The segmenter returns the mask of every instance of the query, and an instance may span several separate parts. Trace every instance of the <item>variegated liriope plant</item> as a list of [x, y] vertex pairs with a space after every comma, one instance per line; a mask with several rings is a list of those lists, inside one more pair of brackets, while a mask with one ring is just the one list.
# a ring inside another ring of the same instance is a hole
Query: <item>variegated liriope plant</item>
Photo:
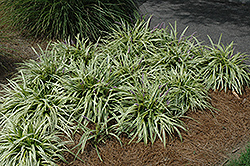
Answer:
[[[153, 143], [157, 135], [164, 143], [167, 137], [175, 132], [179, 132], [178, 128], [184, 129], [183, 123], [179, 120], [190, 107], [193, 110], [199, 108], [208, 108], [209, 104], [207, 94], [203, 86], [197, 76], [197, 70], [193, 70], [197, 64], [198, 59], [201, 59], [201, 52], [199, 44], [193, 35], [184, 37], [185, 31], [178, 37], [175, 26], [170, 29], [163, 28], [163, 24], [153, 29], [149, 28], [150, 18], [148, 21], [140, 20], [132, 27], [125, 22], [117, 22], [117, 27], [107, 38], [99, 40], [104, 44], [101, 48], [101, 54], [93, 62], [98, 69], [100, 74], [104, 72], [113, 75], [112, 82], [109, 87], [116, 104], [108, 109], [113, 113], [108, 117], [113, 117], [118, 124], [115, 129], [119, 133], [126, 132], [131, 136], [132, 140], [137, 137], [139, 141], [143, 138], [146, 144], [149, 140]], [[101, 78], [95, 74], [89, 74], [96, 79], [96, 87], [100, 84], [101, 80], [106, 80], [107, 76]], [[164, 120], [148, 120], [148, 118], [153, 118], [159, 117], [160, 112], [165, 115], [164, 119], [168, 118], [168, 122]], [[140, 80], [149, 77], [148, 82], [141, 85]], [[143, 97], [142, 91], [147, 91], [143, 102], [138, 99]], [[162, 89], [158, 87], [168, 84], [169, 89]], [[166, 96], [159, 95], [167, 91], [170, 93]], [[155, 100], [164, 101], [164, 104], [155, 102]], [[142, 123], [135, 123], [140, 117]], [[76, 82], [80, 85], [82, 80]], [[166, 103], [171, 103], [167, 108]], [[150, 96], [155, 93], [155, 97]], [[141, 108], [136, 108], [141, 104]], [[108, 85], [107, 81], [103, 84]], [[145, 74], [144, 78], [141, 73]], [[144, 108], [148, 108], [146, 112]], [[148, 117], [150, 113], [152, 117]], [[84, 121], [92, 121], [89, 119]], [[134, 111], [130, 112], [131, 108]], [[162, 126], [161, 130], [159, 126]]]
[[223, 90], [227, 93], [227, 90], [232, 90], [238, 94], [242, 94], [242, 92], [245, 86], [249, 86], [250, 77], [249, 70], [249, 65], [247, 65], [245, 61], [250, 57], [245, 54], [240, 52], [236, 53], [234, 51], [234, 46], [233, 42], [226, 46], [221, 43], [221, 35], [218, 42], [219, 43], [213, 43], [212, 39], [209, 37], [212, 46], [205, 46], [204, 51], [204, 62], [200, 64], [200, 74], [202, 78], [207, 89], [219, 90]]
[[[98, 143], [104, 141], [108, 137], [115, 137], [120, 141], [120, 133], [126, 133], [132, 141], [134, 140], [154, 143], [157, 138], [166, 144], [167, 139], [176, 133], [181, 139], [181, 131], [187, 129], [181, 119], [186, 117], [186, 111], [211, 108], [206, 87], [211, 89], [211, 85], [216, 84], [215, 89], [217, 89], [217, 79], [211, 79], [212, 66], [221, 66], [222, 62], [233, 61], [235, 65], [228, 65], [233, 69], [239, 65], [243, 65], [241, 72], [234, 75], [228, 74], [224, 75], [239, 79], [248, 80], [247, 67], [242, 61], [238, 62], [240, 54], [235, 56], [235, 61], [231, 58], [224, 60], [220, 54], [227, 52], [227, 56], [232, 53], [232, 49], [226, 47], [225, 51], [215, 46], [204, 48], [193, 35], [185, 36], [185, 31], [179, 35], [176, 30], [176, 26], [170, 25], [169, 29], [160, 24], [153, 29], [149, 28], [150, 20], [141, 19], [133, 26], [124, 21], [117, 22], [116, 27], [108, 37], [100, 39], [97, 43], [92, 43], [87, 40], [76, 39], [76, 44], [69, 41], [65, 43], [58, 42], [53, 45], [51, 50], [41, 54], [38, 61], [27, 61], [21, 69], [19, 76], [14, 80], [10, 80], [4, 91], [5, 95], [1, 101], [1, 112], [6, 117], [14, 122], [30, 121], [40, 118], [47, 120], [51, 130], [62, 131], [71, 138], [75, 131], [83, 135], [75, 148], [80, 148], [76, 155], [85, 149], [86, 144], [90, 143], [95, 147], [101, 160], [101, 155], [98, 151]], [[8, 123], [2, 117], [1, 123], [4, 129]], [[246, 83], [241, 81], [236, 84], [242, 88]], [[228, 73], [226, 69], [215, 71]], [[232, 81], [231, 87], [236, 87]]]
[[184, 115], [181, 108], [171, 102], [171, 97], [170, 99], [169, 93], [171, 89], [168, 85], [168, 83], [163, 83], [157, 79], [150, 76], [146, 73], [142, 72], [141, 74], [137, 73], [137, 74], [131, 76], [130, 81], [125, 81], [122, 86], [119, 87], [119, 92], [116, 94], [120, 97], [119, 101], [120, 105], [115, 109], [117, 113], [119, 118], [118, 123], [118, 131], [127, 133], [131, 139], [131, 143], [135, 138], [139, 143], [142, 139], [146, 145], [149, 141], [153, 144], [157, 137], [166, 145], [166, 141], [170, 135], [170, 138], [174, 133], [178, 133], [178, 137], [182, 138], [181, 136], [180, 129], [186, 130], [184, 124], [179, 118], [184, 117]]
[[[39, 117], [43, 117], [47, 118], [53, 127], [62, 129], [68, 134], [70, 130], [70, 125], [72, 128], [72, 114], [74, 114], [76, 107], [75, 101], [64, 94], [64, 88], [60, 86], [59, 78], [72, 73], [70, 66], [73, 66], [73, 61], [80, 57], [84, 60], [85, 65], [92, 54], [92, 52], [96, 52], [96, 47], [88, 46], [85, 43], [78, 40], [77, 45], [71, 46], [70, 44], [58, 43], [53, 46], [51, 50], [42, 51], [37, 60], [29, 60], [23, 63], [19, 70], [19, 75], [17, 76], [6, 85], [3, 92], [5, 94], [2, 101], [2, 112], [8, 117], [12, 117], [16, 120], [23, 118], [27, 120]], [[78, 50], [78, 44], [82, 46], [82, 50]], [[89, 52], [85, 51], [89, 49]], [[89, 54], [86, 59], [86, 55]]]
[[1, 129], [0, 134], [0, 165], [11, 165], [30, 166], [51, 165], [55, 165], [60, 160], [67, 162], [64, 158], [62, 153], [65, 151], [65, 146], [66, 142], [64, 142], [60, 139], [58, 131], [51, 130], [50, 123], [47, 119], [42, 120], [42, 119], [27, 120], [21, 119], [24, 121], [21, 123], [17, 123], [6, 117], [5, 128]]
[[[4, 86], [3, 95], [1, 98], [1, 115], [1, 126], [2, 132], [7, 135], [11, 126], [9, 125], [20, 126], [20, 130], [24, 130], [29, 133], [22, 135], [21, 131], [16, 131], [19, 135], [15, 138], [17, 143], [21, 140], [29, 136], [32, 136], [27, 140], [39, 138], [41, 133], [46, 136], [48, 135], [47, 141], [53, 141], [53, 137], [58, 138], [57, 132], [61, 132], [71, 140], [72, 133], [76, 127], [74, 126], [75, 120], [74, 114], [78, 111], [78, 105], [74, 97], [69, 98], [65, 93], [65, 88], [61, 84], [61, 77], [71, 74], [73, 69], [71, 67], [78, 58], [84, 59], [83, 65], [87, 64], [90, 57], [96, 50], [96, 46], [90, 44], [86, 44], [87, 41], [83, 41], [77, 40], [77, 44], [73, 46], [68, 43], [55, 43], [50, 50], [42, 51], [37, 60], [29, 60], [23, 63], [19, 70], [19, 74], [11, 80]], [[34, 144], [38, 144], [40, 140], [35, 140], [28, 143], [32, 147], [26, 152], [25, 150], [17, 160], [18, 162], [23, 160], [23, 164], [38, 165], [49, 165], [54, 162], [53, 157], [53, 149], [60, 149], [59, 145], [65, 142], [61, 142], [58, 144], [52, 144], [47, 146], [46, 142], [44, 148], [42, 145], [38, 150], [33, 148]], [[1, 160], [7, 163], [11, 163], [12, 161], [16, 160], [14, 150], [12, 156], [11, 152], [7, 160]], [[32, 123], [35, 122], [40, 125], [38, 129], [40, 131], [30, 130], [26, 131], [26, 128], [29, 128], [36, 124]], [[50, 152], [46, 155], [41, 153], [41, 155], [35, 154], [46, 150]], [[3, 144], [7, 137], [1, 137]], [[26, 142], [23, 143], [25, 149]], [[9, 144], [14, 141], [10, 140]], [[79, 49], [80, 45], [82, 49]]]

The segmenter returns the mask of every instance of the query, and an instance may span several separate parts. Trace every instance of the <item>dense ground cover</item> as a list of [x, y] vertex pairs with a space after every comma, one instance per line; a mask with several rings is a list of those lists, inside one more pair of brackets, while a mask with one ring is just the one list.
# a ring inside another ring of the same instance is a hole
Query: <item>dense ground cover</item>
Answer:
[[[50, 43], [46, 50], [41, 49], [36, 52], [37, 59], [31, 59], [21, 64], [15, 77], [4, 86], [1, 99], [1, 131], [0, 144], [4, 145], [0, 148], [0, 164], [4, 164], [39, 165], [54, 165], [60, 161], [71, 162], [70, 155], [74, 155], [77, 161], [86, 160], [82, 156], [90, 146], [94, 148], [97, 154], [96, 159], [102, 161], [105, 157], [101, 151], [106, 142], [112, 140], [120, 146], [125, 142], [129, 145], [142, 142], [146, 145], [161, 142], [164, 147], [168, 146], [169, 140], [181, 140], [188, 129], [188, 124], [191, 119], [190, 113], [196, 113], [201, 111], [209, 111], [214, 115], [220, 111], [214, 105], [208, 92], [211, 88], [215, 92], [223, 90], [225, 94], [231, 91], [237, 99], [242, 100], [239, 96], [246, 92], [245, 86], [249, 85], [249, 76], [248, 67], [244, 62], [247, 55], [240, 53], [234, 53], [233, 43], [227, 46], [211, 42], [211, 46], [201, 45], [194, 35], [186, 36], [185, 31], [180, 34], [176, 32], [176, 25], [165, 27], [164, 23], [160, 24], [152, 29], [149, 28], [150, 19], [139, 18], [132, 23], [121, 19], [117, 20], [106, 36], [95, 41], [81, 38], [81, 33], [75, 38], [70, 38], [63, 42], [59, 41]], [[247, 103], [248, 99], [244, 97], [242, 104]]]
[[[241, 94], [243, 86], [248, 85], [249, 77], [246, 66], [243, 62], [245, 55], [240, 53], [234, 54], [232, 45], [227, 46], [211, 43], [211, 47], [201, 45], [193, 35], [187, 37], [184, 32], [178, 36], [175, 27], [166, 28], [161, 25], [152, 29], [148, 28], [150, 20], [138, 20], [135, 25], [131, 26], [125, 22], [119, 22], [109, 37], [104, 38], [95, 43], [77, 37], [76, 43], [66, 42], [57, 42], [50, 44], [51, 49], [38, 52], [38, 60], [29, 60], [22, 64], [19, 70], [19, 74], [4, 87], [1, 104], [2, 116], [1, 120], [3, 136], [0, 142], [4, 145], [1, 155], [3, 164], [15, 162], [32, 165], [40, 163], [44, 164], [48, 163], [54, 165], [59, 158], [63, 158], [61, 151], [66, 150], [65, 142], [60, 140], [61, 136], [57, 138], [58, 134], [63, 135], [62, 139], [72, 143], [75, 134], [80, 135], [80, 141], [73, 149], [77, 148], [76, 154], [83, 152], [86, 145], [91, 145], [95, 148], [100, 160], [102, 160], [99, 150], [98, 145], [109, 138], [115, 138], [121, 143], [120, 136], [125, 134], [130, 139], [129, 143], [142, 141], [146, 144], [160, 140], [165, 147], [167, 140], [176, 134], [182, 139], [181, 132], [187, 129], [183, 121], [187, 116], [187, 112], [207, 109], [214, 113], [208, 94], [209, 89], [229, 91], [227, 89], [233, 90], [235, 94]], [[40, 129], [47, 134], [40, 138]], [[35, 128], [37, 121], [45, 121]], [[7, 149], [13, 149], [8, 154]]]

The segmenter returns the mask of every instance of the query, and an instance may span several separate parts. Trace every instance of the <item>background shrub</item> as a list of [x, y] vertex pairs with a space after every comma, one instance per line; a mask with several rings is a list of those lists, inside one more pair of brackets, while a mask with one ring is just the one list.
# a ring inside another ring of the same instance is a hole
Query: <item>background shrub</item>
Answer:
[[138, 9], [136, 4], [134, 0], [59, 0], [61, 1], [53, 0], [7, 0], [3, 0], [2, 3], [1, 10], [5, 13], [2, 21], [5, 23], [9, 23], [10, 25], [15, 27], [25, 33], [25, 35], [46, 38], [52, 38], [63, 39], [69, 36], [74, 37], [79, 33], [81, 37], [88, 37], [93, 40], [96, 40], [101, 34], [102, 36], [102, 31], [110, 31], [110, 26], [112, 27], [115, 21], [121, 18], [131, 23], [133, 19], [134, 19]]

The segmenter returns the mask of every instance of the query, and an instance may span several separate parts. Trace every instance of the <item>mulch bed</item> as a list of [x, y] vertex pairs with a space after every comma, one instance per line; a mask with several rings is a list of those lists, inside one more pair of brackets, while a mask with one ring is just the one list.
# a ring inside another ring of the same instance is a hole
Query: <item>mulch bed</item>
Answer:
[[[187, 115], [195, 120], [187, 119], [183, 119], [188, 128], [188, 132], [182, 132], [183, 141], [181, 141], [177, 138], [168, 141], [166, 147], [163, 146], [163, 143], [158, 140], [152, 145], [150, 144], [146, 145], [142, 142], [138, 143], [125, 144], [130, 140], [127, 138], [122, 136], [123, 146], [121, 147], [118, 141], [114, 139], [108, 140], [103, 145], [99, 145], [99, 149], [103, 162], [100, 161], [94, 147], [88, 146], [83, 154], [79, 154], [79, 157], [86, 162], [84, 163], [79, 160], [72, 161], [75, 157], [68, 153], [65, 153], [66, 160], [72, 163], [69, 164], [60, 163], [61, 166], [83, 166], [88, 165], [95, 166], [114, 165], [118, 166], [133, 165], [148, 165], [146, 166], [155, 165], [225, 165], [228, 159], [242, 151], [250, 140], [249, 130], [250, 128], [250, 89], [246, 88], [244, 93], [239, 99], [230, 91], [226, 92], [210, 92], [211, 102], [213, 106], [220, 110], [212, 112], [208, 110], [200, 110], [195, 112], [191, 112]], [[35, 56], [31, 49], [31, 46], [36, 47], [36, 43], [30, 44], [29, 40], [13, 35], [14, 40], [8, 41], [4, 40], [0, 41], [0, 46], [8, 48], [13, 48], [16, 56], [11, 57], [6, 55], [6, 52], [12, 54], [9, 49], [0, 55], [0, 63], [5, 67], [0, 67], [0, 83], [6, 83], [6, 77], [10, 78], [15, 71], [15, 62], [20, 62], [24, 59], [31, 58]], [[76, 143], [77, 143], [81, 135], [79, 135], [74, 138]]]
[[[163, 143], [158, 140], [152, 145], [150, 144], [146, 145], [142, 142], [125, 145], [130, 139], [123, 137], [122, 140], [125, 144], [122, 148], [117, 140], [109, 140], [103, 145], [99, 145], [100, 154], [104, 162], [100, 161], [94, 148], [89, 147], [83, 154], [79, 154], [79, 157], [86, 162], [84, 163], [79, 160], [73, 161], [74, 157], [70, 153], [65, 153], [66, 158], [71, 164], [60, 163], [61, 166], [83, 166], [87, 165], [96, 166], [114, 165], [118, 166], [135, 165], [148, 165], [146, 166], [155, 165], [225, 165], [231, 157], [235, 157], [243, 150], [250, 139], [249, 131], [250, 127], [250, 89], [247, 87], [245, 93], [238, 99], [235, 95], [230, 92], [210, 92], [211, 102], [213, 106], [219, 110], [212, 113], [209, 111], [198, 111], [189, 113], [188, 116], [195, 120], [187, 119], [184, 120], [188, 128], [188, 132], [182, 132], [183, 139], [181, 142], [179, 139], [169, 140], [165, 148], [164, 148]], [[80, 137], [81, 136], [75, 138], [77, 144]]]

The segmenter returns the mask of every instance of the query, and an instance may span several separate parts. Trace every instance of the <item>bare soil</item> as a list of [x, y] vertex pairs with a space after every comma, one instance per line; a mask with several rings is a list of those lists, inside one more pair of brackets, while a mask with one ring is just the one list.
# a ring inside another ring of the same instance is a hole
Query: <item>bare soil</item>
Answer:
[[0, 84], [6, 83], [6, 78], [10, 79], [13, 75], [13, 74], [17, 72], [16, 68], [20, 65], [18, 64], [20, 63], [31, 58], [36, 60], [37, 56], [33, 50], [34, 48], [38, 53], [40, 50], [39, 46], [43, 49], [45, 49], [47, 45], [48, 42], [44, 41], [34, 40], [30, 38], [25, 38], [20, 35], [12, 30], [7, 30], [6, 27], [0, 26]]
[[[149, 166], [160, 165], [225, 165], [231, 157], [237, 157], [241, 151], [245, 148], [246, 144], [250, 141], [250, 136], [249, 132], [250, 128], [250, 88], [245, 88], [244, 94], [238, 98], [230, 91], [226, 92], [216, 92], [212, 91], [209, 93], [212, 105], [220, 111], [213, 112], [206, 110], [202, 110], [188, 113], [188, 116], [195, 120], [183, 119], [188, 128], [188, 132], [182, 132], [183, 140], [181, 141], [177, 138], [168, 141], [166, 147], [158, 140], [153, 145], [149, 144], [145, 146], [143, 142], [137, 143], [125, 144], [130, 140], [127, 138], [122, 136], [123, 146], [121, 147], [118, 141], [114, 139], [110, 139], [105, 142], [107, 143], [98, 146], [103, 162], [100, 161], [94, 147], [88, 146], [83, 154], [79, 154], [79, 157], [86, 162], [78, 160], [73, 160], [74, 156], [68, 153], [65, 153], [66, 160], [70, 162], [70, 165], [62, 162], [58, 165], [65, 166], [83, 166], [92, 165], [90, 166], [118, 165], [122, 166], [129, 165], [134, 165], [138, 166], [143, 165]], [[6, 83], [6, 78], [11, 78], [16, 71], [17, 63], [21, 62], [26, 59], [33, 58], [37, 58], [31, 47], [38, 48], [36, 44], [40, 44], [44, 49], [47, 43], [35, 41], [31, 39], [23, 38], [18, 34], [4, 31], [0, 29], [0, 83]], [[75, 143], [78, 143], [80, 135], [75, 136]]]

